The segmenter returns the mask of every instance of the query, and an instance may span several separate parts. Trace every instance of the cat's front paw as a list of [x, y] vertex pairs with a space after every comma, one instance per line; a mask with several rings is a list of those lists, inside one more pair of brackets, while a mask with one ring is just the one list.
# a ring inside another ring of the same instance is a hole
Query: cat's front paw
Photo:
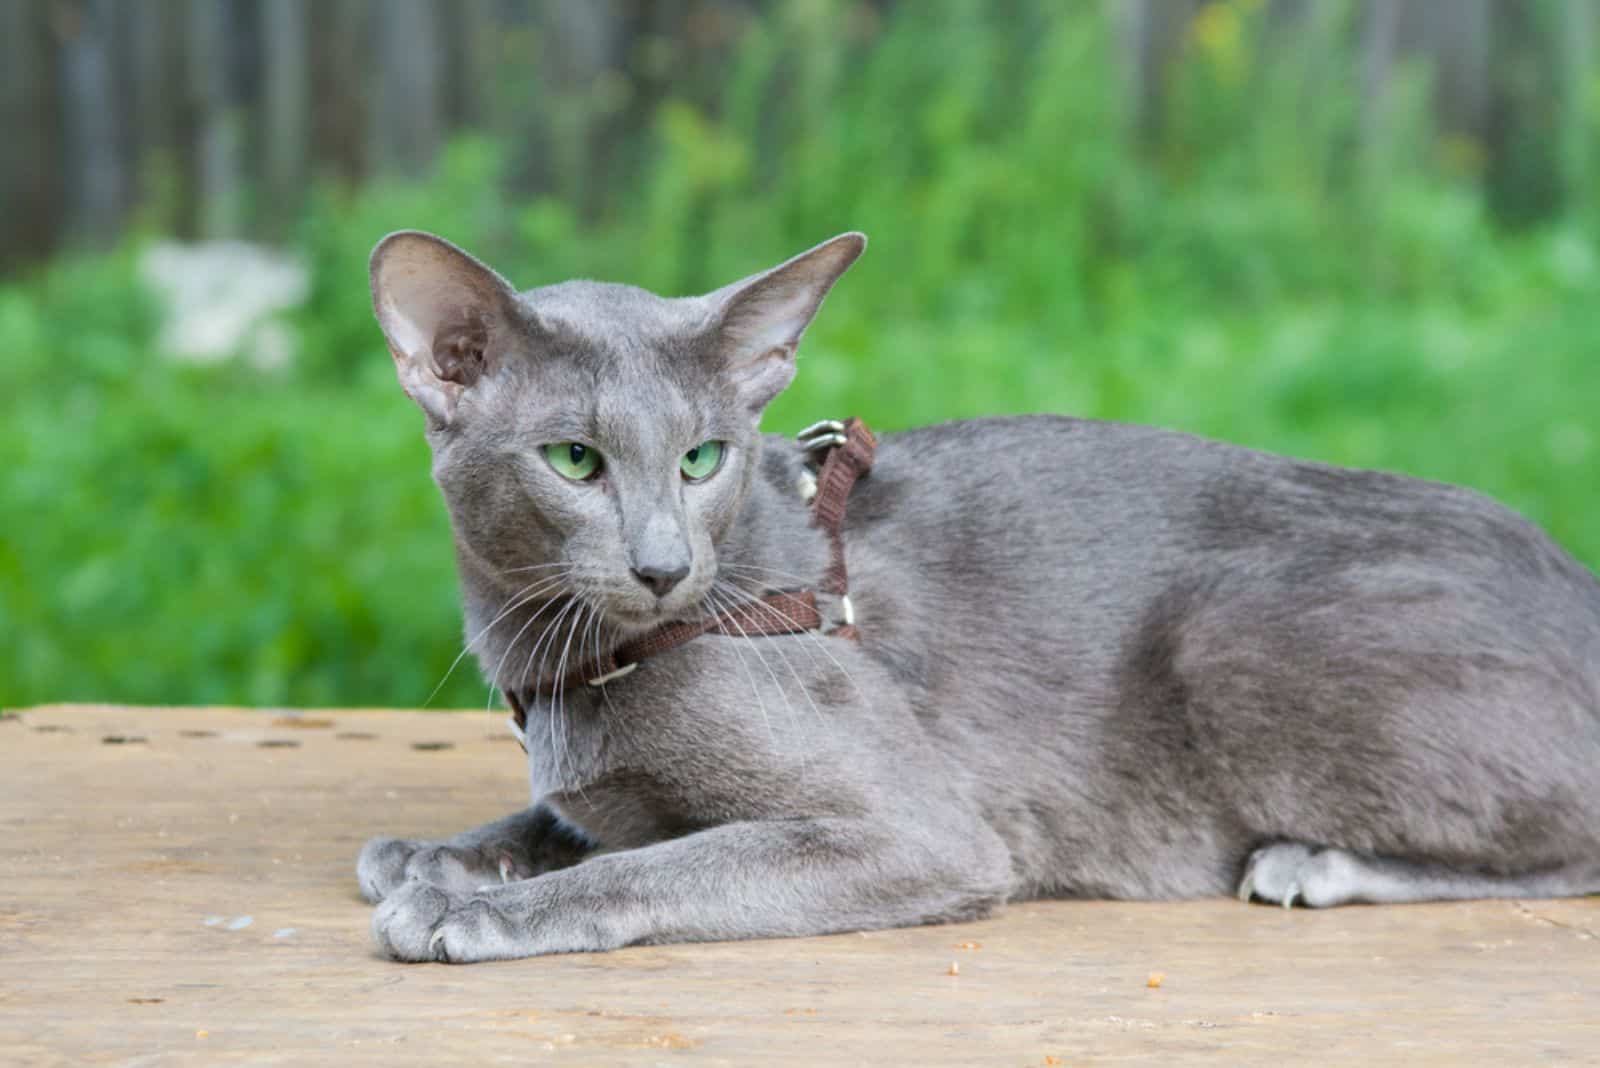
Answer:
[[445, 891], [418, 880], [411, 880], [402, 883], [387, 894], [374, 912], [371, 927], [373, 939], [378, 949], [390, 958], [401, 961], [428, 961], [444, 959], [435, 955], [434, 936], [452, 903], [452, 896]]
[[373, 938], [379, 950], [394, 960], [408, 962], [468, 963], [528, 955], [508, 923], [483, 896], [460, 897], [420, 881], [409, 881], [389, 896], [375, 911], [372, 923]]
[[356, 867], [357, 880], [363, 898], [373, 905], [383, 901], [394, 889], [407, 880], [406, 867], [410, 857], [426, 843], [388, 837], [381, 837], [368, 840], [359, 854]]
[[1295, 842], [1280, 842], [1256, 849], [1248, 860], [1238, 891], [1239, 900], [1259, 899], [1290, 908], [1297, 904], [1315, 908], [1334, 906], [1352, 900], [1356, 893], [1355, 878], [1360, 868], [1359, 860], [1343, 850], [1327, 847], [1315, 847]]
[[392, 959], [405, 962], [468, 963], [524, 957], [541, 952], [536, 934], [513, 920], [485, 894], [461, 896], [414, 879], [402, 885], [375, 910], [371, 927], [376, 948]]
[[562, 903], [567, 896], [552, 887], [561, 873], [462, 895], [414, 879], [403, 884], [379, 905], [372, 918], [372, 934], [378, 950], [393, 959], [406, 962], [429, 961], [463, 963], [520, 958], [553, 953], [587, 952], [617, 949], [627, 941], [605, 918], [607, 909], [596, 909], [592, 900], [587, 904]]
[[421, 841], [381, 837], [367, 842], [357, 861], [358, 884], [365, 899], [374, 904], [384, 901], [403, 884], [416, 880], [461, 896], [488, 885], [496, 885], [530, 877], [533, 871], [517, 850], [487, 846], [467, 848]]

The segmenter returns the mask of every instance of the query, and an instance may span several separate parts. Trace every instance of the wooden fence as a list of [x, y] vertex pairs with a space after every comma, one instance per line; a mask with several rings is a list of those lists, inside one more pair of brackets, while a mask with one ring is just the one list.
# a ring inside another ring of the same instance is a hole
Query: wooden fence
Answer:
[[[142, 210], [164, 228], [188, 236], [275, 235], [294, 219], [312, 176], [419, 172], [453, 132], [473, 128], [524, 139], [561, 122], [584, 124], [577, 140], [602, 172], [613, 147], [644, 126], [656, 102], [686, 79], [712, 79], [750, 21], [791, 0], [260, 0], [0, 0], [0, 110], [6, 142], [0, 160], [0, 269], [34, 260], [68, 244], [107, 244]], [[1516, 191], [1507, 213], [1535, 217], [1560, 209], [1586, 175], [1596, 89], [1594, 43], [1600, 0], [1353, 0], [1360, 28], [1358, 81], [1365, 111], [1378, 112], [1396, 64], [1411, 56], [1431, 62], [1439, 123], [1483, 148], [1490, 182]], [[1213, 3], [1249, 4], [1251, 0], [1102, 0], [1119, 31], [1133, 113], [1144, 136], [1159, 139], [1167, 73], [1192, 23]], [[602, 116], [559, 106], [565, 92], [619, 77], [627, 82], [626, 105]], [[1270, 20], [1294, 31], [1323, 0], [1259, 0]], [[525, 189], [547, 188], [553, 179], [533, 160], [513, 177]], [[649, 60], [651, 41], [670, 40], [680, 60], [667, 69]], [[857, 0], [879, 22], [894, 15], [892, 0]]]

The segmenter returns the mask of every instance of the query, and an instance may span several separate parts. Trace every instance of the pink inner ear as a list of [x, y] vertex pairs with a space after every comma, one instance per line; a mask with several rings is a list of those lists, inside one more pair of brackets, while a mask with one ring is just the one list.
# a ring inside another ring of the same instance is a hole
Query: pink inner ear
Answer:
[[793, 345], [780, 345], [766, 349], [760, 356], [729, 368], [729, 373], [743, 400], [752, 410], [758, 412], [774, 399], [792, 380], [795, 368]]
[[792, 357], [794, 345], [776, 345], [766, 349], [754, 358], [729, 366], [729, 372], [737, 377], [743, 377], [762, 374], [763, 369], [773, 360], [786, 360]]
[[488, 344], [488, 325], [481, 313], [465, 310], [457, 316], [442, 323], [434, 334], [431, 351], [440, 379], [470, 386], [481, 377], [485, 369]]

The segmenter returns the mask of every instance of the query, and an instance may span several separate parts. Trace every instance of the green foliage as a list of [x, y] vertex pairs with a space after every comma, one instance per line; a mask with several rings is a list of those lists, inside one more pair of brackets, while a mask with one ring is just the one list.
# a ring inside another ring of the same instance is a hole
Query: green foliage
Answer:
[[[0, 387], [9, 412], [0, 457], [0, 705], [71, 699], [272, 704], [420, 704], [462, 644], [446, 516], [429, 479], [420, 418], [396, 387], [366, 296], [366, 254], [387, 230], [431, 228], [472, 249], [525, 288], [577, 275], [625, 280], [674, 294], [709, 289], [851, 227], [874, 240], [807, 338], [798, 382], [769, 412], [767, 428], [786, 432], [822, 416], [858, 413], [883, 430], [979, 414], [1052, 411], [1167, 425], [1305, 457], [1398, 470], [1479, 487], [1534, 517], [1590, 564], [1600, 563], [1599, 363], [1592, 352], [1600, 279], [1592, 203], [1545, 230], [1507, 235], [1489, 217], [1477, 179], [1434, 143], [1421, 108], [1397, 103], [1382, 136], [1356, 155], [1357, 100], [1338, 72], [1351, 70], [1349, 5], [1317, 5], [1317, 32], [1284, 48], [1259, 48], [1260, 4], [1218, 3], [1187, 41], [1159, 148], [1129, 135], [1100, 4], [900, 4], [882, 25], [863, 21], [865, 8], [811, 0], [781, 4], [751, 28], [717, 91], [662, 103], [634, 182], [597, 216], [551, 198], [520, 202], [499, 193], [506, 151], [478, 140], [456, 144], [427, 183], [321, 189], [296, 241], [311, 268], [312, 296], [294, 318], [303, 356], [285, 372], [179, 366], [159, 350], [157, 314], [134, 277], [135, 247], [101, 258], [64, 260], [0, 293]], [[486, 697], [473, 667], [462, 667], [433, 703], [472, 706]]]

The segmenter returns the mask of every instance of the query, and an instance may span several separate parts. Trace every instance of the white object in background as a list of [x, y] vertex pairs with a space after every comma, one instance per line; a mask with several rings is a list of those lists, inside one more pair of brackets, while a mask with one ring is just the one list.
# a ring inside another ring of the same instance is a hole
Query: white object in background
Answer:
[[162, 300], [164, 316], [160, 345], [172, 358], [209, 365], [240, 354], [257, 367], [268, 371], [286, 366], [294, 358], [294, 334], [277, 316], [304, 303], [310, 292], [309, 272], [300, 260], [267, 247], [234, 240], [191, 244], [164, 242], [150, 246], [139, 258], [140, 279]]

